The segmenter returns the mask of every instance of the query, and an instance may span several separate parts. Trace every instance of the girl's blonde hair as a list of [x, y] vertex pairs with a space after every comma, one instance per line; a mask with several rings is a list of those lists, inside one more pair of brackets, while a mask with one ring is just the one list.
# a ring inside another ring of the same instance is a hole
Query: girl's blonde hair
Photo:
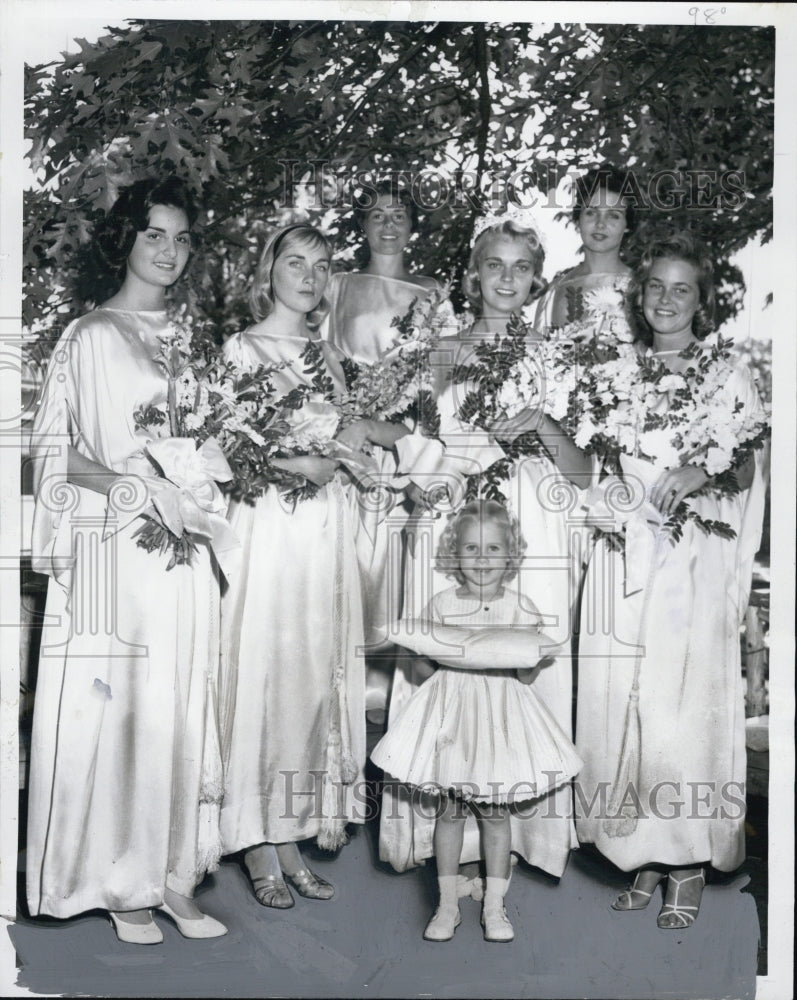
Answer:
[[[274, 300], [272, 282], [273, 266], [278, 258], [299, 246], [311, 249], [323, 249], [331, 261], [332, 247], [326, 236], [317, 229], [306, 223], [298, 223], [283, 228], [273, 233], [266, 242], [257, 265], [249, 293], [249, 302], [254, 319], [259, 322], [267, 317], [274, 310]], [[308, 325], [315, 327], [319, 325], [329, 310], [329, 303], [323, 296], [317, 307], [307, 314]]]
[[525, 304], [529, 304], [543, 292], [547, 286], [542, 276], [545, 252], [537, 232], [531, 229], [525, 228], [512, 219], [508, 219], [498, 224], [482, 231], [474, 242], [462, 281], [463, 293], [473, 307], [481, 307], [481, 290], [478, 272], [485, 255], [486, 246], [492, 237], [503, 236], [525, 241], [529, 255], [534, 267], [534, 274], [529, 295]]
[[520, 531], [518, 518], [497, 500], [479, 499], [467, 503], [457, 511], [449, 515], [448, 523], [441, 536], [436, 554], [436, 568], [448, 578], [455, 579], [460, 585], [465, 583], [465, 578], [460, 569], [457, 551], [459, 534], [464, 524], [474, 521], [478, 522], [491, 521], [501, 526], [504, 531], [508, 550], [507, 567], [504, 579], [505, 583], [514, 578], [519, 570], [527, 544]]

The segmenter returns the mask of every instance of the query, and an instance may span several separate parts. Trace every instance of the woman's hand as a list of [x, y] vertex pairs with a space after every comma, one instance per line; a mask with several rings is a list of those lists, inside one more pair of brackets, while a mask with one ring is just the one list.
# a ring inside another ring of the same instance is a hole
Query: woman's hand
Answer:
[[429, 490], [425, 490], [416, 483], [411, 481], [405, 488], [405, 494], [411, 502], [422, 509], [432, 511], [441, 504], [450, 505], [450, 497], [446, 484], [439, 482], [432, 486]]
[[666, 516], [672, 515], [683, 500], [688, 496], [704, 487], [709, 481], [709, 477], [703, 468], [691, 465], [687, 465], [665, 472], [659, 479], [651, 491], [650, 501]]
[[371, 442], [386, 449], [391, 449], [398, 440], [410, 433], [409, 429], [402, 423], [394, 423], [390, 421], [381, 420], [379, 421], [368, 421], [371, 425]]
[[365, 444], [374, 444], [386, 449], [391, 449], [398, 440], [409, 433], [408, 428], [402, 424], [385, 421], [366, 419], [361, 419], [354, 422], [345, 428], [338, 434], [336, 439], [356, 451], [362, 451]]
[[274, 460], [274, 465], [287, 471], [296, 473], [318, 486], [325, 486], [333, 479], [338, 467], [338, 462], [333, 459], [317, 456], [296, 456], [291, 458], [279, 459]]
[[331, 482], [334, 477], [338, 467], [337, 461], [329, 458], [316, 456], [303, 456], [301, 458], [302, 466], [299, 470], [304, 477], [318, 486], [324, 486]]
[[341, 430], [336, 436], [336, 440], [355, 451], [364, 451], [364, 445], [372, 443], [372, 439], [373, 431], [372, 426], [375, 422], [368, 419], [358, 419]]

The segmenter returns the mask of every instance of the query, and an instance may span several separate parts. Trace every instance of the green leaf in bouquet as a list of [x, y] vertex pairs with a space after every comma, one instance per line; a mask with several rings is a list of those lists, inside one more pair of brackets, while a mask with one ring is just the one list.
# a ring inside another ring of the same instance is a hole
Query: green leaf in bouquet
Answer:
[[313, 391], [320, 394], [326, 399], [330, 401], [334, 400], [334, 384], [328, 373], [324, 356], [322, 342], [308, 339], [305, 346], [300, 355], [300, 359], [304, 362], [304, 373], [311, 377], [311, 386]]
[[158, 520], [145, 516], [140, 527], [134, 532], [132, 537], [136, 539], [137, 545], [149, 553], [158, 552], [162, 555], [171, 551], [170, 558], [166, 568], [170, 571], [175, 565], [191, 564], [194, 556], [198, 551], [198, 547], [188, 533], [178, 536], [171, 531]]
[[133, 416], [135, 428], [138, 430], [149, 430], [153, 428], [161, 427], [167, 422], [167, 415], [165, 410], [153, 405], [140, 406], [135, 410]]

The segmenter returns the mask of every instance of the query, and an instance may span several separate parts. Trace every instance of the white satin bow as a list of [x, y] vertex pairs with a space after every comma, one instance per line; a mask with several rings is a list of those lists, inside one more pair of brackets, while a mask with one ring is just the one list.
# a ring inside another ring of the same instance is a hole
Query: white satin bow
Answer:
[[589, 490], [585, 498], [586, 522], [590, 526], [617, 533], [625, 529], [625, 549], [624, 553], [625, 579], [625, 597], [644, 589], [654, 558], [659, 565], [667, 551], [657, 541], [664, 522], [662, 514], [647, 498], [645, 487], [642, 481], [632, 476], [622, 480], [615, 476], [611, 476]]
[[207, 541], [224, 575], [229, 579], [234, 570], [237, 556], [240, 550], [240, 542], [226, 520], [226, 501], [217, 483], [230, 481], [233, 477], [229, 464], [215, 439], [209, 438], [197, 449], [195, 440], [188, 438], [165, 438], [151, 441], [146, 446], [146, 451], [159, 466], [165, 478], [176, 490], [160, 480], [148, 480], [151, 502], [165, 526], [177, 536], [187, 532]]

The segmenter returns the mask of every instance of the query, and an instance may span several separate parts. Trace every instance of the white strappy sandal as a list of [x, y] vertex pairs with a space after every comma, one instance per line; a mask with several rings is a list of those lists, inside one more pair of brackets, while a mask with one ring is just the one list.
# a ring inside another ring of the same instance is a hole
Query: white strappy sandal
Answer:
[[[680, 878], [671, 872], [668, 877], [668, 896], [670, 883], [674, 884], [675, 889], [673, 902], [665, 900], [657, 919], [657, 925], [662, 929], [682, 929], [690, 927], [695, 921], [698, 914], [702, 892], [706, 881], [704, 868], [700, 868], [694, 873]], [[695, 879], [701, 879], [701, 889], [697, 904], [692, 905], [679, 903], [679, 893], [681, 886]], [[668, 918], [674, 918], [673, 922], [669, 922]]]
[[[642, 909], [646, 908], [655, 889], [664, 877], [664, 873], [641, 869], [637, 872], [630, 888], [623, 891], [611, 905], [612, 909], [622, 912]], [[658, 876], [650, 891], [643, 890], [637, 886], [637, 882], [644, 873]], [[634, 902], [634, 896], [642, 897], [640, 902]]]

